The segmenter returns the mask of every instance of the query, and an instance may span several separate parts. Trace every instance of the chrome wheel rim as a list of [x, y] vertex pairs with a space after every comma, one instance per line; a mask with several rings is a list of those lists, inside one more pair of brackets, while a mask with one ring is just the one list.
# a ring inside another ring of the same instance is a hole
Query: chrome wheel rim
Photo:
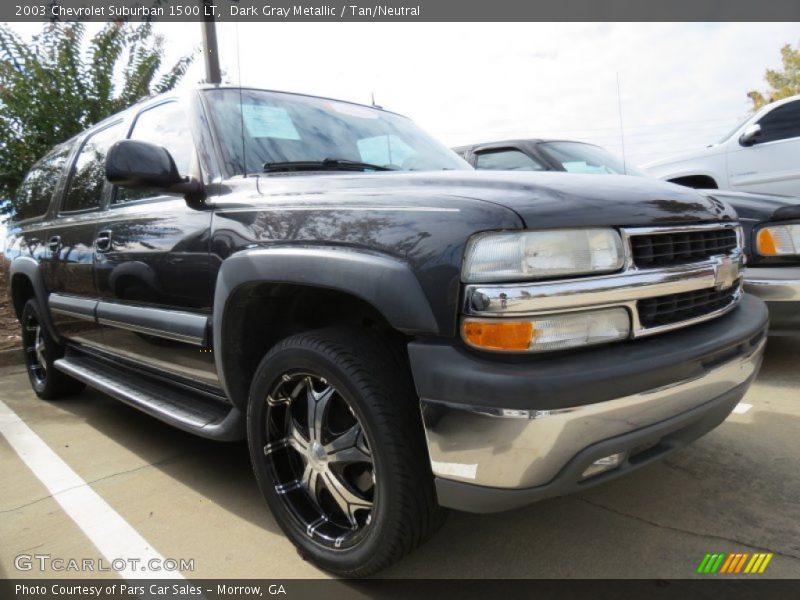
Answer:
[[266, 399], [266, 413], [264, 455], [276, 493], [298, 526], [303, 529], [308, 537], [327, 547], [342, 549], [356, 544], [370, 526], [376, 493], [375, 467], [364, 428], [346, 397], [324, 378], [307, 372], [285, 373], [273, 387]]
[[47, 368], [46, 349], [43, 328], [34, 315], [30, 315], [25, 324], [25, 345], [28, 370], [36, 382], [40, 384], [44, 382], [46, 378]]

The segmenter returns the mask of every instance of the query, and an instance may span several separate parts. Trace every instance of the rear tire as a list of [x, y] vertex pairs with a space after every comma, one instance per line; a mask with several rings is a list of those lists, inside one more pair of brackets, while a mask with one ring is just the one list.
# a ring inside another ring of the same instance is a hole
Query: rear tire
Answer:
[[54, 361], [64, 356], [65, 348], [54, 340], [43, 321], [41, 317], [41, 312], [36, 299], [32, 298], [25, 303], [21, 316], [22, 331], [21, 333], [25, 362], [32, 388], [39, 397], [46, 400], [53, 400], [79, 393], [85, 388], [84, 384], [57, 370], [54, 365]]
[[280, 527], [304, 557], [320, 567], [344, 577], [364, 577], [391, 565], [432, 535], [442, 523], [445, 513], [436, 500], [419, 407], [408, 370], [380, 340], [368, 332], [346, 328], [331, 328], [295, 335], [277, 344], [261, 361], [251, 387], [247, 419], [249, 446], [257, 482]]

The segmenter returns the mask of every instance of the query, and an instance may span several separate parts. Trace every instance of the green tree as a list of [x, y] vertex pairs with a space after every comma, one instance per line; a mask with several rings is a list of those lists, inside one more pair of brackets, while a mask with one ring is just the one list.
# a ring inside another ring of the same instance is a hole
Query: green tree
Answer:
[[[6, 25], [0, 25], [0, 198], [14, 198], [15, 192], [30, 167], [53, 146], [68, 139], [94, 123], [133, 104], [143, 97], [167, 91], [175, 87], [191, 65], [196, 52], [184, 56], [167, 69], [162, 69], [164, 53], [162, 36], [154, 35], [150, 23], [135, 25], [111, 22], [84, 44], [85, 26], [79, 23], [46, 25], [41, 33], [27, 43]], [[13, 208], [13, 200], [4, 207], [4, 213]]]
[[765, 78], [771, 89], [763, 93], [758, 91], [751, 91], [747, 94], [752, 102], [752, 110], [756, 111], [767, 104], [795, 95], [800, 94], [800, 46], [793, 48], [789, 43], [781, 47], [782, 69], [778, 70], [767, 69]]

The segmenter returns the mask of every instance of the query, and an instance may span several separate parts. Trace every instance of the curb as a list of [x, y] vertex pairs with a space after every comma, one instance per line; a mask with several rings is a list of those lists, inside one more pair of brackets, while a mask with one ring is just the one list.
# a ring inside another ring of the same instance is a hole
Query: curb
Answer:
[[0, 350], [0, 367], [23, 365], [23, 354], [20, 347], [9, 348], [11, 349]]

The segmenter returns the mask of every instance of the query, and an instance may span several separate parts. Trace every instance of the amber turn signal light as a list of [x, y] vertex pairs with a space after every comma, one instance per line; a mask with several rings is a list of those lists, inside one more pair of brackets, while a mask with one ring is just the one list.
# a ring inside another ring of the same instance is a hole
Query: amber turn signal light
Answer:
[[777, 245], [772, 233], [769, 228], [764, 228], [759, 231], [757, 235], [757, 249], [759, 254], [763, 256], [775, 256], [778, 254]]
[[496, 322], [476, 321], [465, 321], [462, 326], [464, 339], [473, 346], [490, 350], [520, 351], [528, 349], [534, 334], [534, 327], [532, 321], [500, 321]]

